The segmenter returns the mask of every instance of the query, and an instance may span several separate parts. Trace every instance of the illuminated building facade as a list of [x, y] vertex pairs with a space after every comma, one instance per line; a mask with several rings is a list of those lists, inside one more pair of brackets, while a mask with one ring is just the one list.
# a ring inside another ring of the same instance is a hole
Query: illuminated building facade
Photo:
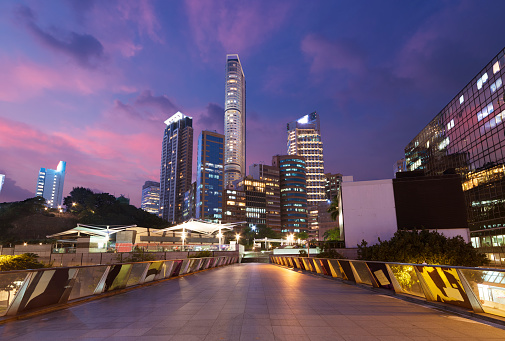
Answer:
[[42, 168], [40, 169], [37, 184], [36, 192], [35, 196], [42, 196], [46, 201], [46, 206], [53, 208], [58, 208], [58, 206], [61, 206], [63, 198], [63, 189], [65, 176], [66, 166], [66, 161], [60, 161], [58, 165], [56, 170], [52, 169]]
[[183, 221], [183, 207], [184, 193], [189, 190], [191, 186], [192, 169], [193, 137], [192, 118], [184, 115], [180, 112], [178, 112], [165, 121], [166, 126], [163, 139], [162, 148], [160, 179], [160, 217], [172, 223], [179, 223]]
[[239, 181], [245, 176], [246, 148], [246, 111], [245, 78], [238, 54], [227, 54], [226, 60], [225, 110], [224, 127], [225, 137], [224, 184], [225, 188], [233, 188], [234, 181]]
[[340, 189], [340, 188], [342, 181], [342, 174], [339, 173], [335, 174], [330, 173], [326, 173], [325, 176], [325, 190], [326, 200], [331, 201], [332, 201], [334, 197], [338, 196]]
[[5, 179], [5, 175], [4, 174], [0, 174], [0, 194], [2, 189]]
[[468, 223], [471, 233], [472, 244], [488, 254], [489, 258], [497, 264], [505, 264], [505, 253], [500, 248], [505, 245], [505, 165], [505, 100], [503, 83], [505, 74], [505, 50], [502, 50], [479, 72], [405, 148], [405, 159], [407, 171], [422, 170], [428, 175], [438, 175], [452, 171], [460, 175], [467, 205]]
[[142, 188], [141, 209], [142, 209], [152, 214], [159, 215], [160, 191], [160, 183], [153, 181], [146, 181]]
[[257, 228], [266, 227], [266, 189], [265, 191], [266, 182], [262, 180], [256, 180], [249, 176], [248, 176], [238, 183], [237, 188], [239, 188], [245, 192], [245, 199], [246, 221], [248, 226]]
[[184, 193], [183, 200], [183, 205], [182, 221], [186, 222], [187, 221], [195, 217], [196, 203], [196, 182], [193, 182], [191, 185], [189, 190]]
[[290, 155], [285, 155], [281, 156], [277, 155], [272, 158], [272, 166], [279, 168], [280, 188], [281, 222], [281, 232], [293, 233], [294, 232], [308, 232], [307, 193], [307, 185], [306, 162], [304, 156]]
[[222, 204], [223, 182], [224, 178], [223, 173], [224, 135], [209, 131], [202, 131], [199, 137], [198, 144], [196, 194], [196, 208], [195, 215], [197, 219], [208, 220], [215, 222], [222, 219]]
[[307, 193], [307, 200], [309, 205], [316, 205], [320, 202], [326, 201], [325, 186], [326, 181], [324, 173], [323, 146], [320, 130], [320, 122], [317, 112], [306, 115], [295, 121], [288, 123], [287, 128], [288, 137], [287, 138], [287, 154], [302, 156], [306, 159]]
[[280, 198], [280, 189], [279, 168], [272, 166], [260, 164], [254, 164], [249, 167], [249, 175], [254, 179], [265, 181], [266, 214], [266, 225], [274, 231], [277, 232], [281, 232]]
[[223, 192], [223, 203], [222, 210], [223, 214], [222, 223], [229, 223], [242, 222], [246, 221], [246, 195], [245, 191], [237, 189], [225, 189]]

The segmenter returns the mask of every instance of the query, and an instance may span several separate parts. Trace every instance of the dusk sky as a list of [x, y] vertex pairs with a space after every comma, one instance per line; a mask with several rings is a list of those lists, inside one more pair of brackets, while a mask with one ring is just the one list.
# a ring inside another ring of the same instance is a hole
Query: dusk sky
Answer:
[[206, 0], [166, 1], [71, 1], [0, 1], [0, 173], [7, 174], [0, 202], [23, 200], [34, 196], [39, 167], [55, 168], [60, 160], [67, 161], [64, 196], [77, 186], [130, 197], [133, 205], [140, 206], [141, 188], [146, 180], [159, 181], [161, 146], [165, 120], [179, 110], [194, 119], [194, 161], [193, 178], [196, 179], [197, 136], [205, 129], [223, 133], [225, 61], [226, 53], [239, 53], [247, 83], [247, 165], [260, 162], [270, 164], [272, 155], [286, 153], [286, 123], [314, 111], [320, 114], [326, 172], [354, 175], [355, 180], [387, 179], [393, 177], [393, 163], [403, 157], [403, 148], [505, 45], [505, 1], [412, 1], [302, 1], [210, 1]]

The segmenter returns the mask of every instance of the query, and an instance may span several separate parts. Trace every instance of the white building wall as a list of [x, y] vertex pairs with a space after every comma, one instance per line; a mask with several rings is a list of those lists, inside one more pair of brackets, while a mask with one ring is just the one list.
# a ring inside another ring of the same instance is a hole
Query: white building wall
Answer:
[[378, 243], [378, 238], [385, 240], [392, 238], [397, 229], [396, 213], [392, 179], [383, 180], [352, 182], [342, 182], [342, 189], [343, 232], [345, 237], [345, 244], [346, 248], [356, 248], [364, 239], [370, 245]]

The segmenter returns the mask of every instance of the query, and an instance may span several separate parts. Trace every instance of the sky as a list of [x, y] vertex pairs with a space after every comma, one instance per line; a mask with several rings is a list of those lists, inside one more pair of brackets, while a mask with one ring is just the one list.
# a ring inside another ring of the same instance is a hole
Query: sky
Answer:
[[247, 165], [258, 163], [270, 164], [272, 155], [286, 154], [286, 124], [316, 110], [321, 119], [325, 172], [353, 175], [355, 180], [392, 179], [394, 162], [403, 157], [404, 148], [437, 113], [505, 46], [503, 17], [505, 1], [497, 0], [454, 1], [432, 0], [365, 1], [243, 0], [163, 0], [153, 1], [133, 0], [83, 1], [77, 0], [0, 1], [0, 173], [6, 175], [0, 202], [18, 201], [34, 196], [38, 172], [41, 167], [55, 169], [60, 159], [67, 162], [64, 195], [79, 186], [130, 198], [133, 205], [140, 206], [141, 188], [146, 180], [159, 181], [161, 146], [166, 119], [178, 111], [193, 118], [194, 138], [193, 181], [196, 177], [197, 138], [203, 129], [223, 132], [225, 63], [227, 53], [239, 53], [246, 79]]

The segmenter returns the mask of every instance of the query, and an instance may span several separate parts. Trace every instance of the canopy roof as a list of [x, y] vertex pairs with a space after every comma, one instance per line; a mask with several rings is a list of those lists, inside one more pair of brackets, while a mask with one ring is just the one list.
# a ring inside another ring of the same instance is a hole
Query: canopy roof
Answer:
[[69, 230], [54, 234], [46, 236], [48, 238], [53, 238], [71, 235], [76, 234], [80, 235], [97, 236], [104, 237], [112, 235], [118, 232], [123, 231], [129, 229], [134, 229], [138, 228], [137, 225], [123, 226], [119, 226], [115, 225], [111, 226], [93, 226], [89, 225], [77, 224], [77, 227], [73, 228]]
[[171, 232], [187, 231], [191, 231], [199, 233], [204, 234], [210, 235], [218, 231], [223, 230], [227, 230], [232, 231], [235, 226], [245, 223], [245, 222], [230, 223], [222, 224], [214, 223], [202, 220], [194, 219], [190, 219], [190, 220], [181, 224], [171, 227], [155, 231], [155, 233]]

